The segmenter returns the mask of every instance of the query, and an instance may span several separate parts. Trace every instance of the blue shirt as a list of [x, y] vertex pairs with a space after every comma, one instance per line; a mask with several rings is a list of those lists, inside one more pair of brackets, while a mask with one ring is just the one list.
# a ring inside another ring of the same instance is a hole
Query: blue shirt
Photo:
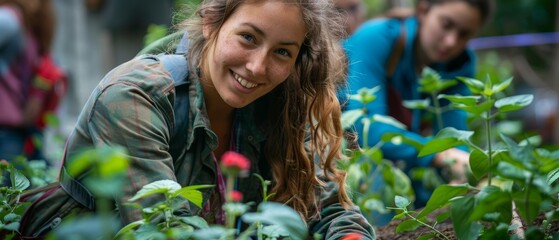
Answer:
[[[394, 46], [400, 36], [401, 24], [405, 24], [406, 35], [404, 48], [391, 81], [392, 86], [399, 92], [403, 100], [414, 100], [425, 99], [418, 90], [418, 76], [415, 69], [416, 64], [414, 56], [415, 50], [414, 42], [417, 36], [418, 22], [416, 17], [404, 19], [374, 19], [366, 22], [353, 34], [343, 44], [349, 59], [348, 86], [339, 95], [344, 97], [344, 93], [355, 94], [362, 88], [372, 88], [380, 85], [380, 90], [376, 93], [377, 99], [366, 106], [367, 112], [364, 117], [370, 118], [375, 114], [388, 115], [386, 64], [391, 54]], [[426, 144], [428, 138], [420, 134], [421, 119], [429, 113], [423, 110], [412, 110], [412, 118], [411, 129], [404, 130], [384, 123], [375, 122], [370, 126], [368, 140], [370, 146], [378, 142], [384, 133], [393, 132], [399, 132], [407, 137]], [[447, 62], [433, 64], [429, 66], [438, 72], [443, 79], [454, 79], [458, 76], [472, 77], [474, 74], [476, 61], [474, 53], [467, 48], [463, 53]], [[383, 144], [382, 149], [385, 159], [398, 160], [404, 160], [409, 167], [430, 165], [434, 155], [417, 158], [418, 151], [410, 145], [404, 144], [396, 145], [391, 143]], [[462, 130], [467, 128], [465, 111], [453, 110], [443, 113], [443, 126]], [[469, 90], [462, 82], [443, 92], [448, 94], [470, 95]], [[363, 125], [359, 119], [355, 125], [355, 129], [359, 135], [359, 144], [363, 145], [362, 140]], [[359, 109], [363, 107], [359, 102], [349, 100], [345, 110]], [[433, 125], [433, 132], [439, 131]]]

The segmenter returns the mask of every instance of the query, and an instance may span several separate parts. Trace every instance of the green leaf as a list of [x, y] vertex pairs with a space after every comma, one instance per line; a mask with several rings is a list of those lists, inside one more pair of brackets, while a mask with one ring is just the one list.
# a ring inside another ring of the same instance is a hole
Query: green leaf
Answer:
[[427, 98], [423, 100], [404, 100], [402, 103], [403, 106], [409, 109], [420, 109], [420, 110], [428, 108], [430, 105], [430, 100], [431, 99]]
[[526, 95], [520, 95], [507, 97], [500, 99], [495, 102], [495, 107], [499, 109], [500, 112], [508, 112], [517, 110], [523, 108], [528, 105], [533, 101], [533, 95], [529, 94], [524, 94]]
[[239, 216], [243, 214], [249, 210], [250, 206], [250, 204], [241, 203], [237, 202], [226, 202], [222, 207], [225, 211], [226, 214], [235, 216]]
[[165, 240], [167, 239], [164, 233], [161, 231], [155, 226], [151, 224], [142, 224], [144, 225], [140, 225], [139, 229], [136, 232], [136, 236], [135, 234], [136, 239], [140, 239], [159, 240]]
[[14, 222], [7, 224], [3, 227], [5, 230], [12, 231], [18, 231], [19, 227], [20, 227], [20, 223], [18, 222]]
[[425, 144], [418, 154], [418, 157], [422, 157], [431, 154], [437, 153], [443, 151], [447, 149], [461, 145], [470, 143], [470, 137], [475, 133], [472, 131], [468, 131], [458, 130], [452, 127], [448, 127], [443, 129], [436, 135], [434, 139]]
[[473, 107], [477, 106], [477, 102], [482, 98], [479, 96], [469, 96], [453, 95], [449, 95], [441, 94], [437, 97], [440, 99], [443, 98], [448, 100], [452, 103], [457, 104], [461, 104], [467, 106]]
[[547, 179], [546, 181], [548, 185], [552, 185], [559, 177], [559, 168], [557, 169], [556, 169], [547, 174]]
[[393, 220], [402, 219], [406, 217], [406, 213], [405, 212], [401, 212], [401, 213], [395, 215], [392, 219]]
[[362, 206], [363, 206], [363, 210], [370, 211], [376, 211], [380, 213], [388, 213], [388, 211], [383, 203], [384, 202], [378, 199], [371, 198], [366, 200], [365, 200]]
[[449, 211], [445, 212], [443, 212], [436, 217], [437, 224], [438, 223], [440, 223], [445, 221], [451, 216], [451, 212]]
[[513, 78], [514, 77], [510, 77], [510, 78], [498, 84], [493, 86], [492, 89], [494, 93], [499, 93], [501, 92], [505, 89], [509, 87], [512, 82]]
[[394, 139], [394, 137], [400, 137], [402, 142], [410, 145], [419, 151], [423, 146], [424, 145], [420, 142], [407, 136], [402, 133], [392, 132], [386, 132], [388, 133], [384, 133], [381, 137], [381, 141], [386, 142], [392, 142], [392, 139]]
[[113, 147], [107, 148], [99, 150], [99, 157], [100, 161], [98, 165], [100, 177], [105, 178], [111, 177], [120, 174], [126, 173], [128, 166], [128, 158], [124, 149], [119, 147], [118, 148]]
[[513, 193], [513, 197], [515, 204], [517, 210], [520, 216], [527, 222], [531, 223], [535, 220], [538, 215], [540, 211], [540, 206], [543, 201], [542, 197], [539, 191], [535, 188], [531, 188], [531, 190], [527, 194], [525, 191]]
[[411, 202], [406, 198], [401, 196], [396, 195], [394, 200], [395, 202], [396, 207], [404, 209], [406, 209], [408, 205], [410, 205]]
[[266, 224], [277, 225], [284, 228], [288, 232], [290, 233], [293, 239], [305, 239], [308, 234], [308, 229], [304, 221], [300, 217], [300, 216], [296, 211], [289, 207], [275, 202], [262, 202], [258, 207], [258, 212], [254, 213], [246, 213], [241, 216], [241, 218], [243, 221], [248, 223], [259, 222]]
[[194, 227], [197, 229], [202, 229], [209, 228], [209, 226], [205, 219], [199, 216], [188, 216], [186, 217], [180, 217], [180, 219], [182, 222]]
[[472, 212], [474, 211], [474, 196], [470, 195], [467, 196], [455, 198], [451, 200], [451, 212], [452, 222], [457, 239], [465, 239], [463, 240], [477, 239], [482, 229], [482, 225], [477, 222], [473, 222], [469, 220]]
[[376, 92], [380, 91], [380, 86], [376, 86], [372, 88], [363, 88], [359, 89], [357, 94], [351, 95], [350, 95], [349, 99], [351, 100], [355, 100], [360, 102], [364, 105], [366, 105], [376, 99]]
[[464, 184], [462, 185], [442, 185], [436, 188], [427, 203], [424, 209], [418, 214], [417, 218], [425, 217], [433, 211], [437, 209], [441, 208], [445, 206], [449, 203], [449, 200], [455, 197], [462, 196], [466, 194], [468, 190], [468, 184]]
[[12, 183], [12, 187], [16, 190], [21, 190], [21, 191], [25, 190], [30, 186], [30, 182], [24, 174], [23, 174], [18, 170], [11, 166], [9, 172], [10, 170], [10, 175]]
[[[262, 228], [262, 232], [267, 238], [265, 239], [287, 239], [285, 238], [290, 236], [290, 233], [285, 229], [279, 226], [275, 225], [270, 225], [272, 226], [266, 226]], [[288, 239], [290, 239], [290, 238], [286, 238]]]
[[530, 172], [520, 168], [510, 163], [502, 161], [497, 166], [497, 174], [505, 178], [519, 181], [524, 182], [529, 177], [530, 173]]
[[470, 166], [470, 167], [474, 176], [478, 179], [482, 178], [484, 176], [488, 173], [490, 168], [489, 165], [489, 160], [488, 156], [484, 153], [477, 149], [475, 149], [471, 152], [469, 160]]
[[116, 234], [114, 238], [115, 239], [119, 239], [120, 236], [127, 233], [127, 232], [131, 231], [137, 227], [142, 225], [144, 224], [144, 220], [142, 219], [128, 224], [119, 230]]
[[394, 118], [390, 116], [377, 114], [374, 114], [371, 118], [372, 121], [375, 122], [379, 122], [391, 125], [398, 128], [402, 129], [406, 129], [406, 126]]
[[196, 190], [187, 190], [181, 189], [172, 194], [174, 195], [172, 196], [180, 196], [186, 199], [194, 204], [198, 207], [200, 208], [203, 206], [201, 206], [203, 199], [202, 193], [200, 191]]
[[19, 217], [18, 215], [13, 213], [10, 213], [4, 216], [4, 222], [11, 222], [18, 221], [20, 219], [20, 215]]
[[492, 99], [477, 105], [452, 104], [452, 108], [460, 109], [472, 114], [475, 116], [479, 116], [486, 113], [491, 110], [493, 105], [495, 101], [496, 100]]
[[431, 232], [424, 234], [417, 238], [416, 240], [424, 240], [435, 239], [436, 235], [434, 232]]
[[176, 182], [171, 180], [160, 180], [148, 184], [142, 187], [142, 189], [136, 193], [134, 197], [133, 197], [128, 201], [135, 201], [139, 199], [141, 199], [154, 194], [163, 193], [161, 194], [169, 193], [173, 193], [181, 189], [181, 185]]
[[481, 81], [476, 79], [464, 77], [458, 77], [458, 80], [462, 81], [470, 90], [473, 94], [480, 94], [484, 91], [485, 87], [485, 84]]
[[360, 117], [364, 115], [364, 111], [361, 109], [355, 109], [353, 110], [349, 110], [342, 113], [341, 121], [343, 130], [347, 130], [350, 129]]
[[475, 195], [476, 199], [476, 206], [470, 217], [471, 221], [481, 220], [486, 214], [491, 213], [499, 213], [498, 217], [501, 222], [505, 222], [510, 223], [512, 216], [512, 199], [510, 193], [502, 191], [499, 187], [493, 186], [485, 186]]
[[236, 233], [236, 229], [228, 229], [222, 226], [221, 226], [215, 225], [217, 226], [210, 226], [209, 228], [201, 229], [194, 231], [192, 236], [196, 240], [203, 240], [228, 239], [234, 239], [235, 233]]
[[395, 231], [396, 233], [400, 233], [404, 232], [413, 231], [417, 229], [417, 228], [421, 226], [421, 224], [415, 220], [411, 219], [409, 219], [402, 222], [397, 226]]

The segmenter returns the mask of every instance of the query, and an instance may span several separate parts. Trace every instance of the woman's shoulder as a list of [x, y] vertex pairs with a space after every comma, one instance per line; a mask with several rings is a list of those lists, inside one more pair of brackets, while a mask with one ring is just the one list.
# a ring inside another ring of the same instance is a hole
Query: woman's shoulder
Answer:
[[400, 27], [402, 23], [399, 19], [389, 18], [374, 18], [365, 22], [352, 34], [348, 40], [350, 42], [361, 42], [369, 44], [373, 41], [375, 41], [375, 45], [376, 47], [392, 43], [399, 35], [400, 31]]
[[99, 84], [99, 88], [102, 90], [112, 86], [125, 85], [138, 89], [151, 96], [166, 95], [174, 89], [174, 82], [169, 72], [165, 69], [158, 56], [154, 55], [141, 55], [133, 59], [118, 66], [108, 73]]

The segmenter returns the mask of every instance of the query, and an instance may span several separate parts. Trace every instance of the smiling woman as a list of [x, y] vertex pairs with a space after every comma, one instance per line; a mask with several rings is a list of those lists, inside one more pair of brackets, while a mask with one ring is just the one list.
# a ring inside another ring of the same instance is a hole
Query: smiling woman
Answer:
[[[330, 0], [208, 0], [203, 2], [194, 18], [187, 20], [182, 26], [189, 38], [188, 53], [179, 57], [187, 60], [188, 70], [187, 84], [176, 85], [164, 63], [165, 55], [142, 55], [124, 64], [107, 74], [94, 91], [82, 112], [75, 130], [70, 136], [65, 153], [64, 166], [70, 165], [74, 156], [83, 149], [108, 145], [120, 145], [126, 148], [131, 162], [121, 196], [114, 197], [122, 223], [129, 223], [142, 218], [138, 210], [123, 204], [144, 185], [159, 180], [173, 180], [184, 186], [214, 184], [214, 188], [200, 189], [203, 195], [202, 208], [190, 203], [179, 210], [185, 214], [201, 216], [212, 224], [223, 224], [224, 185], [228, 184], [217, 167], [224, 152], [234, 151], [247, 157], [250, 162], [250, 173], [247, 178], [239, 178], [234, 185], [245, 201], [258, 203], [262, 201], [262, 188], [257, 174], [272, 182], [273, 201], [283, 203], [295, 209], [307, 223], [311, 234], [319, 233], [324, 239], [338, 239], [349, 233], [361, 234], [365, 240], [374, 238], [373, 229], [349, 199], [345, 190], [345, 173], [337, 170], [334, 162], [342, 158], [341, 150], [342, 132], [340, 120], [340, 106], [336, 96], [335, 86], [345, 71], [344, 55], [339, 42], [342, 30]], [[54, 196], [38, 203], [29, 211], [28, 218], [30, 223], [48, 225], [50, 219], [61, 218], [72, 209], [85, 209], [75, 201], [77, 194], [66, 194], [61, 190]], [[176, 98], [179, 90], [186, 85], [188, 96], [186, 107]], [[154, 197], [137, 203], [148, 205], [162, 199]], [[22, 233], [31, 235], [35, 233], [32, 227], [24, 227]], [[45, 206], [50, 209], [61, 208], [53, 217]], [[88, 174], [73, 177], [81, 183]], [[176, 142], [175, 135], [185, 137]], [[184, 63], [176, 68], [187, 67]]]

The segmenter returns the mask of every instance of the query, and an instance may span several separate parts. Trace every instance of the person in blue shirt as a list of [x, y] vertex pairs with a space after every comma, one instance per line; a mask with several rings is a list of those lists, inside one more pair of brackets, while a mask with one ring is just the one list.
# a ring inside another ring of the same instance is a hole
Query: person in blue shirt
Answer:
[[[372, 19], [362, 24], [343, 44], [349, 59], [348, 85], [341, 90], [339, 96], [343, 98], [356, 93], [363, 88], [381, 87], [376, 94], [376, 100], [366, 106], [366, 113], [365, 117], [369, 118], [376, 114], [393, 116], [406, 125], [408, 129], [402, 129], [380, 122], [373, 122], [370, 126], [367, 145], [371, 146], [378, 142], [384, 133], [399, 132], [408, 137], [424, 144], [429, 140], [429, 136], [438, 132], [437, 123], [429, 123], [431, 131], [426, 134], [423, 120], [428, 113], [426, 111], [406, 109], [400, 105], [402, 100], [417, 100], [427, 98], [418, 91], [418, 80], [424, 67], [429, 67], [437, 71], [443, 79], [454, 79], [459, 76], [473, 77], [475, 72], [476, 59], [473, 51], [467, 48], [467, 42], [477, 34], [492, 13], [494, 3], [490, 0], [419, 0], [412, 16], [398, 16]], [[465, 174], [469, 164], [469, 153], [456, 148], [451, 149], [432, 155], [418, 158], [418, 150], [404, 143], [400, 144], [385, 143], [381, 149], [385, 159], [405, 162], [406, 168], [434, 166], [441, 169], [448, 165], [446, 159], [454, 159], [454, 163], [448, 166], [454, 178], [450, 183], [460, 183], [465, 181]], [[467, 129], [466, 113], [458, 110], [443, 112], [442, 127], [453, 127], [457, 129]], [[445, 94], [454, 94], [469, 95], [469, 91], [464, 84], [458, 84], [446, 90]], [[424, 205], [431, 194], [416, 189], [416, 206]], [[363, 124], [358, 120], [355, 125], [359, 144], [363, 147]], [[345, 110], [359, 109], [363, 108], [361, 103], [354, 101], [347, 101]]]

